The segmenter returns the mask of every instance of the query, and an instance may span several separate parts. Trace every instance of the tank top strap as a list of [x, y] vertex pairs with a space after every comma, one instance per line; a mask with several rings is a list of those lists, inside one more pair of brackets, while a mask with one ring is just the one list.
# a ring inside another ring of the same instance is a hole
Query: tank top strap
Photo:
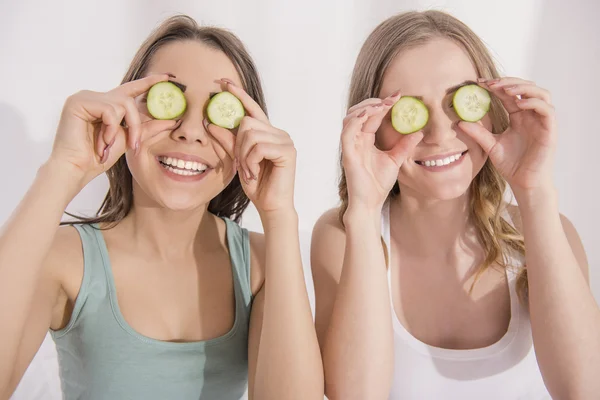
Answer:
[[252, 297], [250, 274], [251, 265], [250, 258], [250, 246], [249, 233], [247, 229], [243, 228], [233, 221], [227, 218], [223, 218], [226, 224], [227, 238], [227, 243], [229, 250], [232, 267], [232, 272], [234, 276], [234, 289], [236, 292], [236, 298], [243, 302], [242, 306], [249, 315]]
[[108, 285], [106, 277], [106, 273], [102, 266], [106, 265], [105, 260], [106, 255], [103, 250], [101, 233], [97, 224], [73, 224], [72, 226], [78, 231], [81, 242], [83, 254], [83, 276], [81, 284], [74, 306], [69, 323], [62, 330], [50, 331], [53, 337], [58, 338], [68, 333], [79, 321], [84, 306], [88, 300], [90, 291], [94, 291], [95, 296], [99, 296], [108, 298]]

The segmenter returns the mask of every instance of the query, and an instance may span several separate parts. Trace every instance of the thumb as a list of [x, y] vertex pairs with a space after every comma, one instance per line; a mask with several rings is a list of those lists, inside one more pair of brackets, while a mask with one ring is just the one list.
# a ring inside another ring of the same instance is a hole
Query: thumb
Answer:
[[405, 159], [413, 152], [416, 147], [421, 141], [423, 139], [424, 135], [422, 131], [419, 131], [408, 135], [404, 135], [394, 146], [394, 147], [386, 152], [396, 163], [399, 166], [401, 166]]
[[207, 131], [218, 143], [225, 151], [231, 159], [235, 159], [235, 154], [236, 136], [229, 130], [208, 122], [205, 118], [203, 123]]
[[461, 130], [478, 143], [487, 154], [490, 154], [497, 142], [495, 135], [482, 125], [478, 123], [467, 122], [465, 121], [460, 121], [458, 126]]
[[146, 122], [142, 123], [142, 135], [141, 140], [144, 141], [150, 139], [163, 132], [167, 130], [174, 130], [181, 125], [182, 120], [151, 120]]

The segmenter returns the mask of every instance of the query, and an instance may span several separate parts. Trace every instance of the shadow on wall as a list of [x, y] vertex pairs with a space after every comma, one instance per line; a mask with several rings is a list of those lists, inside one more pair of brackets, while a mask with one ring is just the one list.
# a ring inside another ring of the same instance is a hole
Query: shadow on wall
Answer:
[[34, 179], [38, 168], [46, 158], [51, 145], [44, 142], [35, 142], [29, 137], [26, 126], [25, 117], [17, 108], [9, 104], [0, 102], [0, 119], [2, 123], [3, 139], [2, 154], [4, 167], [0, 175], [1, 182], [4, 192], [0, 202], [0, 223], [4, 223], [18, 204]]
[[[590, 267], [600, 264], [600, 252], [592, 241], [600, 224], [600, 213], [596, 204], [600, 191], [597, 186], [598, 178], [592, 163], [597, 157], [597, 150], [600, 146], [600, 129], [596, 121], [600, 107], [600, 81], [596, 76], [600, 68], [600, 46], [597, 41], [600, 36], [600, 27], [597, 23], [597, 18], [600, 14], [600, 2], [581, 2], [576, 8], [571, 3], [560, 0], [545, 0], [532, 58], [531, 76], [535, 77], [537, 84], [550, 89], [557, 114], [559, 131], [558, 148], [556, 159], [555, 181], [560, 191], [559, 195], [561, 211], [575, 224], [586, 248]], [[591, 282], [597, 299], [600, 299], [600, 276], [592, 277]]]

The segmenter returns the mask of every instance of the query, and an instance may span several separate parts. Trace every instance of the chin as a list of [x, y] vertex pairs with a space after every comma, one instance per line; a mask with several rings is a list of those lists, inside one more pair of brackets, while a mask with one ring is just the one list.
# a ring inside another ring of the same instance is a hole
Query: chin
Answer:
[[400, 193], [401, 193], [426, 200], [436, 200], [445, 201], [457, 199], [465, 195], [468, 191], [472, 181], [471, 179], [463, 179], [452, 182], [448, 181], [443, 183], [435, 182], [425, 182], [421, 181], [403, 182], [399, 181]]

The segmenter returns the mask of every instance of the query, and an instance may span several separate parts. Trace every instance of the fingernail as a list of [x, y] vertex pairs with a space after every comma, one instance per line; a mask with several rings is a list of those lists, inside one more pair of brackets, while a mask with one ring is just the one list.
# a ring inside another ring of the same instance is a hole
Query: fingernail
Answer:
[[208, 130], [209, 128], [209, 124], [210, 124], [208, 120], [206, 118], [204, 119], [203, 120], [203, 124], [205, 129]]
[[232, 81], [231, 80], [226, 78], [222, 78], [221, 81], [225, 82], [232, 85], [232, 86], [236, 86], [236, 84]]
[[246, 170], [245, 172], [247, 181], [248, 182], [253, 179], [253, 177], [251, 173]]
[[494, 79], [487, 81], [488, 86], [489, 85], [492, 85], [497, 83], [501, 80], [497, 78], [495, 79]]
[[518, 86], [510, 86], [503, 89], [506, 91], [511, 91], [517, 87]]
[[109, 146], [107, 146], [104, 150], [100, 162], [102, 164], [104, 164], [107, 160], [109, 153]]
[[481, 78], [481, 77], [477, 79], [477, 82], [481, 83], [486, 82], [486, 79], [485, 78]]
[[358, 115], [358, 118], [362, 118], [366, 113], [368, 111], [364, 110]]
[[393, 106], [396, 102], [394, 100], [388, 99], [383, 102], [383, 104], [386, 106]]
[[140, 145], [139, 140], [135, 143], [135, 153], [133, 153], [137, 156], [139, 153], [140, 149]]
[[393, 97], [391, 98], [399, 96], [401, 92], [401, 90], [397, 90], [397, 91], [390, 95], [389, 97]]

